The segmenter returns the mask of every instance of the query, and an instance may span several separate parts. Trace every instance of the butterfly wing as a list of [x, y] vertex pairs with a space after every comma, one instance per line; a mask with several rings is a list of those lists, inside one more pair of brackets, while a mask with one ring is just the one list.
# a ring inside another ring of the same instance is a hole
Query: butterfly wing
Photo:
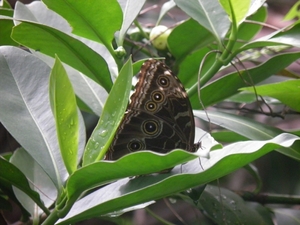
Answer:
[[189, 151], [194, 151], [194, 144], [195, 128], [193, 112], [187, 95], [183, 86], [179, 80], [166, 65], [159, 61], [151, 59], [144, 63], [139, 74], [139, 80], [135, 87], [136, 91], [132, 94], [130, 103], [117, 131], [107, 154], [106, 159], [113, 160], [117, 159], [131, 152], [143, 150], [150, 150], [162, 153], [168, 152], [176, 148], [180, 148]]

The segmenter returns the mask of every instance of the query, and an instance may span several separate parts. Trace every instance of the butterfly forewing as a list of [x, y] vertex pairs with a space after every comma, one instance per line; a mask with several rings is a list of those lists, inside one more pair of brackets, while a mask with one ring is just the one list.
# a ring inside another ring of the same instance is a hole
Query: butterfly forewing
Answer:
[[164, 63], [154, 59], [150, 59], [144, 63], [138, 76], [139, 80], [135, 87], [135, 92], [132, 94], [130, 103], [114, 137], [113, 141], [106, 156], [107, 160], [115, 160], [131, 152], [143, 150], [150, 150], [161, 153], [166, 153], [174, 149], [178, 148], [193, 152], [197, 150], [197, 144], [194, 144], [195, 128], [193, 112], [186, 92], [183, 86], [179, 80]]

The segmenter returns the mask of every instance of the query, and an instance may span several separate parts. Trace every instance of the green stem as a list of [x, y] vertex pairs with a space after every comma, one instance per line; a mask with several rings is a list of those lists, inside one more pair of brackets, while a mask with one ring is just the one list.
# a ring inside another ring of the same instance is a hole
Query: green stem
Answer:
[[[232, 17], [232, 23], [230, 36], [228, 41], [226, 45], [222, 51], [221, 51], [222, 47], [223, 46], [219, 46], [219, 51], [223, 53], [219, 56], [217, 56], [215, 61], [211, 68], [202, 76], [199, 82], [200, 82], [200, 87], [204, 86], [220, 69], [223, 65], [227, 65], [234, 57], [233, 53], [232, 55], [232, 50], [236, 41], [237, 37], [237, 26], [236, 19], [234, 15], [232, 6], [229, 1]], [[198, 85], [196, 82], [188, 91], [189, 96], [195, 95], [198, 89]]]
[[170, 225], [174, 225], [175, 224], [168, 222], [170, 221], [167, 221], [160, 217], [148, 208], [145, 208], [146, 211], [160, 222], [160, 224]]
[[56, 223], [59, 219], [58, 212], [57, 213], [56, 209], [54, 209], [42, 224], [43, 225], [52, 225]]
[[300, 203], [300, 196], [296, 196], [277, 194], [255, 194], [251, 192], [238, 191], [234, 192], [241, 196], [244, 200], [249, 201], [254, 201], [263, 204], [292, 204], [299, 205]]
[[143, 36], [147, 39], [149, 39], [149, 36], [145, 33], [143, 29], [137, 20], [134, 20], [134, 23], [135, 25], [139, 30]]
[[[199, 82], [201, 87], [205, 85], [219, 70], [222, 66], [223, 65], [222, 61], [218, 60], [218, 56], [216, 59], [216, 60], [212, 66], [201, 78]], [[191, 96], [197, 93], [198, 83], [196, 83], [187, 91], [189, 96]]]

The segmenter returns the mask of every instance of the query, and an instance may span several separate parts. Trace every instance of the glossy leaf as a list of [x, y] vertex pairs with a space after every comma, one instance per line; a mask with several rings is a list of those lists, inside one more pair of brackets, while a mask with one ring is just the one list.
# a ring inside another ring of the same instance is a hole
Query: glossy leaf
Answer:
[[137, 1], [133, 0], [119, 0], [119, 5], [120, 3], [123, 13], [123, 21], [122, 26], [120, 30], [119, 35], [117, 39], [118, 43], [118, 46], [122, 46], [127, 31], [132, 24], [134, 20], [135, 20], [146, 1], [147, 0], [141, 0]]
[[[0, 42], [0, 46], [5, 45], [17, 45], [17, 43], [12, 40], [10, 36], [13, 25], [14, 26], [12, 18], [13, 14], [13, 11], [8, 4], [5, 4], [4, 8], [3, 6], [2, 8], [0, 4], [0, 28], [1, 26], [0, 33], [0, 38], [1, 36]], [[1, 16], [7, 16], [7, 19], [1, 18]]]
[[[245, 117], [238, 116], [222, 112], [208, 112], [208, 116], [211, 122], [219, 126], [223, 127], [227, 129], [235, 132], [250, 139], [257, 140], [264, 140], [272, 138], [285, 132], [284, 131], [274, 127], [249, 119]], [[288, 148], [278, 149], [277, 151], [281, 152], [281, 153], [298, 160], [300, 159], [300, 142], [297, 142], [292, 146]], [[194, 115], [206, 121], [208, 121], [206, 113], [204, 111], [194, 110]]]
[[271, 34], [258, 39], [254, 41], [248, 43], [243, 46], [239, 49], [238, 48], [237, 53], [243, 51], [248, 50], [246, 49], [256, 48], [268, 46], [284, 45], [291, 46], [300, 47], [300, 24], [296, 24], [292, 27], [284, 28]]
[[245, 42], [252, 40], [258, 32], [262, 29], [262, 25], [259, 23], [264, 23], [267, 18], [267, 13], [268, 15], [267, 8], [268, 7], [261, 7], [252, 15], [246, 18], [247, 20], [251, 21], [251, 23], [247, 22], [243, 23], [239, 26], [237, 34], [237, 39], [240, 40], [236, 42], [234, 46], [234, 49], [238, 49], [239, 47], [243, 46]]
[[132, 81], [132, 67], [131, 58], [124, 65], [119, 75], [114, 84], [113, 88], [108, 97], [102, 113], [98, 123], [91, 136], [87, 144], [83, 160], [83, 166], [99, 160], [103, 158], [112, 140], [114, 135], [127, 107]]
[[80, 36], [99, 42], [103, 43], [108, 49], [112, 49], [112, 43], [113, 36], [116, 31], [120, 29], [122, 21], [122, 12], [120, 6], [116, 0], [81, 1], [59, 0], [54, 1], [50, 0], [43, 0], [47, 7], [59, 14], [63, 17], [70, 23], [73, 28], [73, 33]]
[[182, 0], [175, 0], [175, 2], [179, 8], [180, 8], [205, 28], [214, 35], [218, 43], [221, 43], [228, 31], [230, 26], [230, 22], [228, 16], [218, 1], [214, 0], [213, 1], [199, 0], [188, 0], [190, 1]]
[[[47, 208], [51, 206], [54, 202], [57, 196], [57, 191], [53, 183], [45, 172], [39, 164], [22, 148], [21, 148], [14, 152], [14, 154], [11, 158], [11, 163], [13, 163], [18, 169], [24, 173], [31, 183], [30, 185], [33, 190], [38, 193], [43, 203]], [[16, 188], [14, 186], [14, 192], [16, 196], [23, 206], [33, 217], [38, 215], [43, 212], [36, 206], [40, 205], [33, 201], [32, 196], [28, 195], [21, 190], [23, 189]], [[37, 210], [40, 212], [37, 214]]]
[[300, 2], [296, 2], [286, 15], [285, 14], [284, 20], [293, 20], [295, 18], [299, 18], [300, 12], [299, 14], [299, 10]]
[[[253, 85], [264, 80], [272, 75], [276, 74], [277, 72], [286, 67], [300, 57], [300, 52], [294, 52], [292, 53], [280, 54], [273, 57], [267, 61], [256, 67], [251, 68], [244, 71], [235, 72], [220, 78], [216, 80], [202, 88], [200, 94], [206, 97], [201, 97], [201, 101], [203, 102], [204, 106], [209, 106], [219, 102], [229, 97], [238, 93], [240, 88], [247, 86], [251, 83]], [[191, 95], [190, 98], [193, 108], [200, 108], [199, 100], [196, 92], [195, 94]], [[250, 81], [249, 76], [252, 76]], [[222, 91], [215, 91], [220, 90]]]
[[174, 1], [175, 0], [170, 0], [166, 2], [162, 5], [159, 16], [156, 23], [156, 26], [158, 26], [163, 18], [172, 8], [176, 7], [176, 5]]
[[[88, 77], [76, 70], [69, 66], [65, 64], [64, 66], [72, 83], [75, 92], [78, 97], [77, 100], [79, 101], [83, 100], [83, 103], [77, 102], [79, 107], [87, 107], [84, 109], [80, 108], [80, 109], [90, 111], [99, 116], [101, 114], [103, 106], [108, 94], [103, 87]], [[48, 9], [41, 1], [35, 1], [30, 4], [26, 5], [19, 2], [16, 3], [14, 15], [18, 20], [35, 21], [42, 24], [55, 28], [65, 33], [71, 35], [71, 28], [67, 22], [60, 16], [54, 12]], [[111, 74], [116, 74], [117, 68], [112, 57], [108, 53], [107, 49], [101, 44], [85, 39], [79, 39], [99, 54], [105, 59], [109, 66], [109, 70]], [[33, 54], [45, 62], [51, 67], [54, 63], [54, 59], [50, 57], [46, 56], [40, 52], [32, 51]], [[77, 35], [72, 35], [76, 38], [80, 38]]]
[[109, 70], [105, 60], [98, 54], [80, 41], [60, 31], [44, 25], [26, 22], [23, 22], [15, 27], [14, 27], [12, 35], [13, 39], [23, 45], [40, 52], [53, 57], [57, 54], [63, 62], [69, 65], [83, 73], [104, 87], [108, 92], [112, 85], [112, 83]]
[[274, 211], [277, 224], [281, 224], [298, 225], [299, 223], [300, 213], [298, 209], [284, 208], [276, 208]]
[[[59, 191], [68, 175], [60, 154], [53, 115], [51, 109], [49, 99], [49, 80], [50, 68], [42, 61], [31, 54], [18, 48], [4, 46], [0, 48], [0, 65], [2, 69], [0, 74], [1, 78], [0, 87], [0, 121], [18, 142], [34, 159], [44, 170], [49, 176]], [[79, 114], [79, 145], [78, 158], [81, 156], [85, 142], [85, 129], [82, 117]]]
[[[300, 90], [300, 80], [290, 80], [286, 81], [277, 83], [256, 86], [255, 90], [258, 95], [267, 96], [275, 98], [281, 101], [282, 103], [287, 105], [293, 109], [299, 112], [300, 112], [300, 94], [299, 96]], [[254, 93], [253, 89], [249, 88], [242, 88], [242, 90], [246, 90]]]
[[35, 191], [34, 191], [30, 188], [29, 183], [27, 179], [23, 173], [15, 166], [9, 162], [0, 157], [0, 180], [2, 180], [9, 183], [18, 188], [28, 195], [36, 204], [44, 210], [44, 212], [48, 213], [48, 210], [44, 205], [40, 198], [39, 194]]
[[210, 47], [206, 47], [195, 51], [187, 56], [182, 62], [179, 66], [179, 71], [178, 76], [179, 78], [185, 86], [187, 88], [191, 87], [192, 86], [196, 83], [198, 83], [198, 72], [200, 69], [201, 61], [204, 60], [202, 66], [201, 70], [201, 74], [203, 74], [209, 70], [215, 61], [216, 59], [217, 54], [214, 52], [208, 53], [211, 51]]
[[[151, 151], [139, 151], [125, 156], [116, 161], [102, 161], [90, 164], [80, 169], [73, 174], [68, 181], [66, 186], [69, 198], [73, 198], [74, 196], [78, 196], [84, 191], [93, 187], [103, 185], [112, 181], [117, 180], [123, 178], [149, 174], [165, 170], [166, 169], [171, 168], [179, 164], [181, 164], [198, 157], [196, 155], [185, 151], [173, 151], [165, 155], [156, 153]], [[83, 183], [81, 182], [88, 173], [91, 178]], [[135, 162], [134, 164], [131, 162]]]
[[[198, 48], [202, 48], [209, 44], [211, 44], [215, 39], [213, 35], [196, 21], [194, 19], [190, 19], [174, 28], [168, 38], [168, 47], [170, 51], [178, 61], [177, 63], [179, 63], [186, 57], [190, 54], [197, 50]], [[193, 35], [191, 36], [191, 32]]]
[[[234, 20], [236, 21], [237, 25], [242, 22], [245, 18], [247, 14], [250, 7], [250, 4], [251, 0], [246, 0], [242, 1], [236, 0], [220, 0], [220, 2], [224, 9], [230, 17], [231, 19], [231, 21], [233, 21], [233, 17], [235, 18]], [[229, 6], [230, 4], [231, 6], [231, 7]]]
[[201, 167], [198, 158], [185, 164], [176, 167], [168, 174], [156, 174], [134, 178], [134, 179], [125, 178], [104, 187], [84, 197], [75, 203], [69, 214], [57, 224], [68, 224], [88, 218], [114, 212], [118, 215], [122, 213], [121, 209], [164, 197], [187, 189], [196, 186], [206, 183], [223, 176], [243, 166], [280, 146], [288, 147], [292, 145], [299, 137], [289, 134], [281, 134], [274, 138], [267, 141], [252, 141], [240, 142], [229, 145], [220, 150], [212, 151], [210, 159], [201, 158]]
[[201, 196], [199, 200], [198, 208], [204, 211], [210, 218], [214, 223], [219, 224], [225, 224], [224, 222], [231, 224], [249, 224], [250, 222], [253, 224], [272, 224], [272, 218], [271, 213], [266, 210], [269, 214], [267, 220], [256, 210], [245, 202], [241, 197], [234, 193], [226, 189], [210, 185], [208, 185], [205, 189]]
[[50, 77], [49, 92], [51, 108], [56, 122], [56, 127], [59, 144], [62, 157], [69, 174], [71, 174], [77, 169], [78, 139], [78, 120], [77, 107], [75, 95], [71, 84], [67, 74], [65, 70], [58, 57], [56, 57], [56, 60], [51, 72]]
[[40, 60], [23, 50], [13, 47], [4, 46], [0, 48], [0, 66], [3, 72], [0, 73], [0, 121], [21, 145], [43, 168], [55, 184], [57, 188], [61, 187], [62, 182], [66, 177], [66, 171], [61, 159], [56, 135], [55, 124], [51, 110], [48, 95], [48, 85], [50, 68]]

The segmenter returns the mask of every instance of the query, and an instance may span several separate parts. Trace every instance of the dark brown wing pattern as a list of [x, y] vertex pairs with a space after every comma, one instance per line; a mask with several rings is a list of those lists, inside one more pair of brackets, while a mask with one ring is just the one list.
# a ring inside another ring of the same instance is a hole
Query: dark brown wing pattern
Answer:
[[174, 149], [178, 148], [193, 152], [198, 149], [199, 144], [194, 144], [195, 128], [193, 112], [186, 92], [183, 86], [179, 80], [165, 64], [154, 59], [148, 59], [142, 66], [139, 76], [139, 80], [135, 87], [135, 92], [132, 94], [130, 103], [116, 133], [112, 143], [106, 156], [107, 160], [115, 160], [131, 152], [143, 150], [150, 150], [161, 153], [166, 153]]

